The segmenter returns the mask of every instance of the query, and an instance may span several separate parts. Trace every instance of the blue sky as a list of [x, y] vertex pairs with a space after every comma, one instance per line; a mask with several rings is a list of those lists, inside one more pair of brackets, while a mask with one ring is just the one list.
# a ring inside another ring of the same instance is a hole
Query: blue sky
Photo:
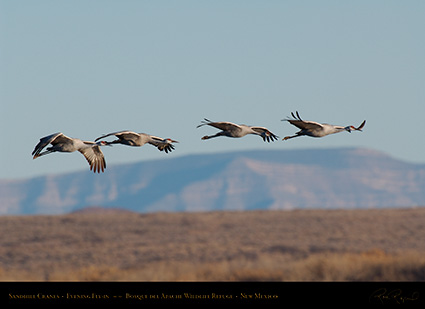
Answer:
[[[0, 0], [0, 127], [2, 135], [0, 179], [14, 179], [89, 169], [81, 154], [54, 154], [32, 161], [31, 153], [39, 138], [58, 131], [72, 137], [90, 141], [105, 133], [126, 129], [180, 140], [173, 153], [167, 155], [148, 145], [141, 148], [115, 147], [103, 149], [108, 165], [144, 160], [163, 159], [195, 153], [209, 153], [253, 149], [287, 149], [341, 147], [362, 147], [371, 148], [410, 162], [425, 163], [425, 147], [422, 126], [425, 109], [425, 1], [419, 1], [109, 1], [26, 1]], [[363, 133], [341, 133], [320, 139], [302, 137], [284, 142], [264, 143], [259, 137], [251, 136], [236, 140], [223, 138], [201, 141], [201, 136], [217, 132], [213, 127], [195, 128], [204, 117], [214, 120], [265, 126], [281, 137], [295, 133], [298, 129], [281, 120], [296, 109], [304, 119], [341, 125], [358, 125], [366, 118], [367, 123]]]

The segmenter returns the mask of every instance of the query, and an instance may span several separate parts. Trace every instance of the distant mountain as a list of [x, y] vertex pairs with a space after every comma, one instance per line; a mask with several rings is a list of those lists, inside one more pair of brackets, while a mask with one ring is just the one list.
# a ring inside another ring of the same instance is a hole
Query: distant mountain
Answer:
[[425, 205], [425, 165], [406, 163], [374, 150], [357, 148], [338, 149], [292, 150], [235, 152], [221, 154], [191, 155], [174, 158], [111, 166], [102, 174], [94, 174], [87, 170], [63, 175], [51, 175], [23, 180], [0, 180], [0, 214], [50, 214], [67, 213], [91, 206], [100, 206], [108, 208], [120, 208], [138, 212], [177, 211], [243, 210], [260, 209], [333, 208], [362, 208], [407, 207]]

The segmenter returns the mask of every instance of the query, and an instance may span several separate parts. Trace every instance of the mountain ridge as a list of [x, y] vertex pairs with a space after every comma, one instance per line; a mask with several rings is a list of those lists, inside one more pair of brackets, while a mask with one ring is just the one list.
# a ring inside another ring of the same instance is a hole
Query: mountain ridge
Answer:
[[71, 212], [90, 206], [100, 206], [108, 208], [120, 208], [140, 212], [173, 211], [249, 210], [258, 209], [335, 208], [361, 208], [406, 207], [425, 205], [425, 164], [408, 163], [395, 159], [388, 155], [371, 149], [361, 148], [333, 148], [329, 149], [286, 150], [259, 150], [209, 154], [199, 154], [170, 158], [109, 166], [104, 174], [96, 175], [85, 171], [66, 174], [41, 176], [24, 180], [0, 180], [0, 214], [55, 214]]

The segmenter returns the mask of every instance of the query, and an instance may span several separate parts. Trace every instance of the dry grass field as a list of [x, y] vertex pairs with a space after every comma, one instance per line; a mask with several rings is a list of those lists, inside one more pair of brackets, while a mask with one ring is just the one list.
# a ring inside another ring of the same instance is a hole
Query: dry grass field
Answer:
[[183, 280], [200, 281], [365, 281], [381, 280], [402, 281], [425, 281], [425, 208], [409, 209], [257, 211], [241, 212], [178, 213], [162, 213], [144, 214], [116, 211], [82, 213], [54, 216], [0, 216], [0, 281], [56, 281], [179, 281]]

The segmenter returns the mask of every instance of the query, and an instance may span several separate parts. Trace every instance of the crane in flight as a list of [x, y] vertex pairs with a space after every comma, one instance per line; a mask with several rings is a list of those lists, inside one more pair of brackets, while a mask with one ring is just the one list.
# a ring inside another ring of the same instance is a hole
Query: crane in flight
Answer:
[[178, 141], [167, 138], [165, 139], [144, 133], [137, 133], [127, 130], [123, 130], [125, 131], [120, 131], [107, 134], [97, 138], [95, 141], [108, 137], [113, 135], [117, 137], [118, 139], [111, 142], [104, 142], [108, 145], [117, 144], [121, 144], [129, 146], [140, 147], [147, 143], [151, 144], [161, 151], [165, 151], [166, 153], [170, 152], [176, 148], [171, 143], [178, 143]]
[[[83, 141], [79, 139], [69, 137], [60, 132], [46, 136], [40, 139], [39, 143], [35, 147], [32, 153], [34, 159], [39, 157], [45, 155], [55, 152], [69, 152], [79, 151], [85, 157], [89, 164], [91, 170], [96, 173], [102, 171], [103, 173], [106, 166], [106, 162], [103, 153], [100, 148], [100, 146], [108, 145], [102, 141], [97, 143], [89, 141]], [[43, 153], [42, 150], [49, 144], [53, 145], [47, 148]]]
[[282, 139], [287, 140], [293, 138], [301, 136], [319, 137], [323, 137], [330, 134], [338, 133], [344, 131], [351, 133], [351, 131], [361, 131], [367, 121], [365, 119], [358, 128], [351, 125], [349, 126], [340, 126], [323, 123], [323, 124], [316, 122], [312, 121], [308, 121], [302, 120], [297, 110], [296, 114], [291, 112], [293, 119], [282, 119], [282, 121], [287, 121], [301, 130], [292, 136], [287, 136]]
[[252, 134], [261, 136], [265, 142], [275, 141], [279, 138], [265, 127], [252, 126], [248, 126], [243, 124], [240, 125], [229, 122], [213, 122], [205, 118], [204, 119], [201, 124], [196, 127], [198, 128], [207, 125], [214, 127], [223, 131], [221, 131], [214, 135], [209, 136], [207, 135], [200, 138], [203, 140], [210, 139], [215, 137], [224, 136], [235, 138], [245, 137], [248, 134]]

